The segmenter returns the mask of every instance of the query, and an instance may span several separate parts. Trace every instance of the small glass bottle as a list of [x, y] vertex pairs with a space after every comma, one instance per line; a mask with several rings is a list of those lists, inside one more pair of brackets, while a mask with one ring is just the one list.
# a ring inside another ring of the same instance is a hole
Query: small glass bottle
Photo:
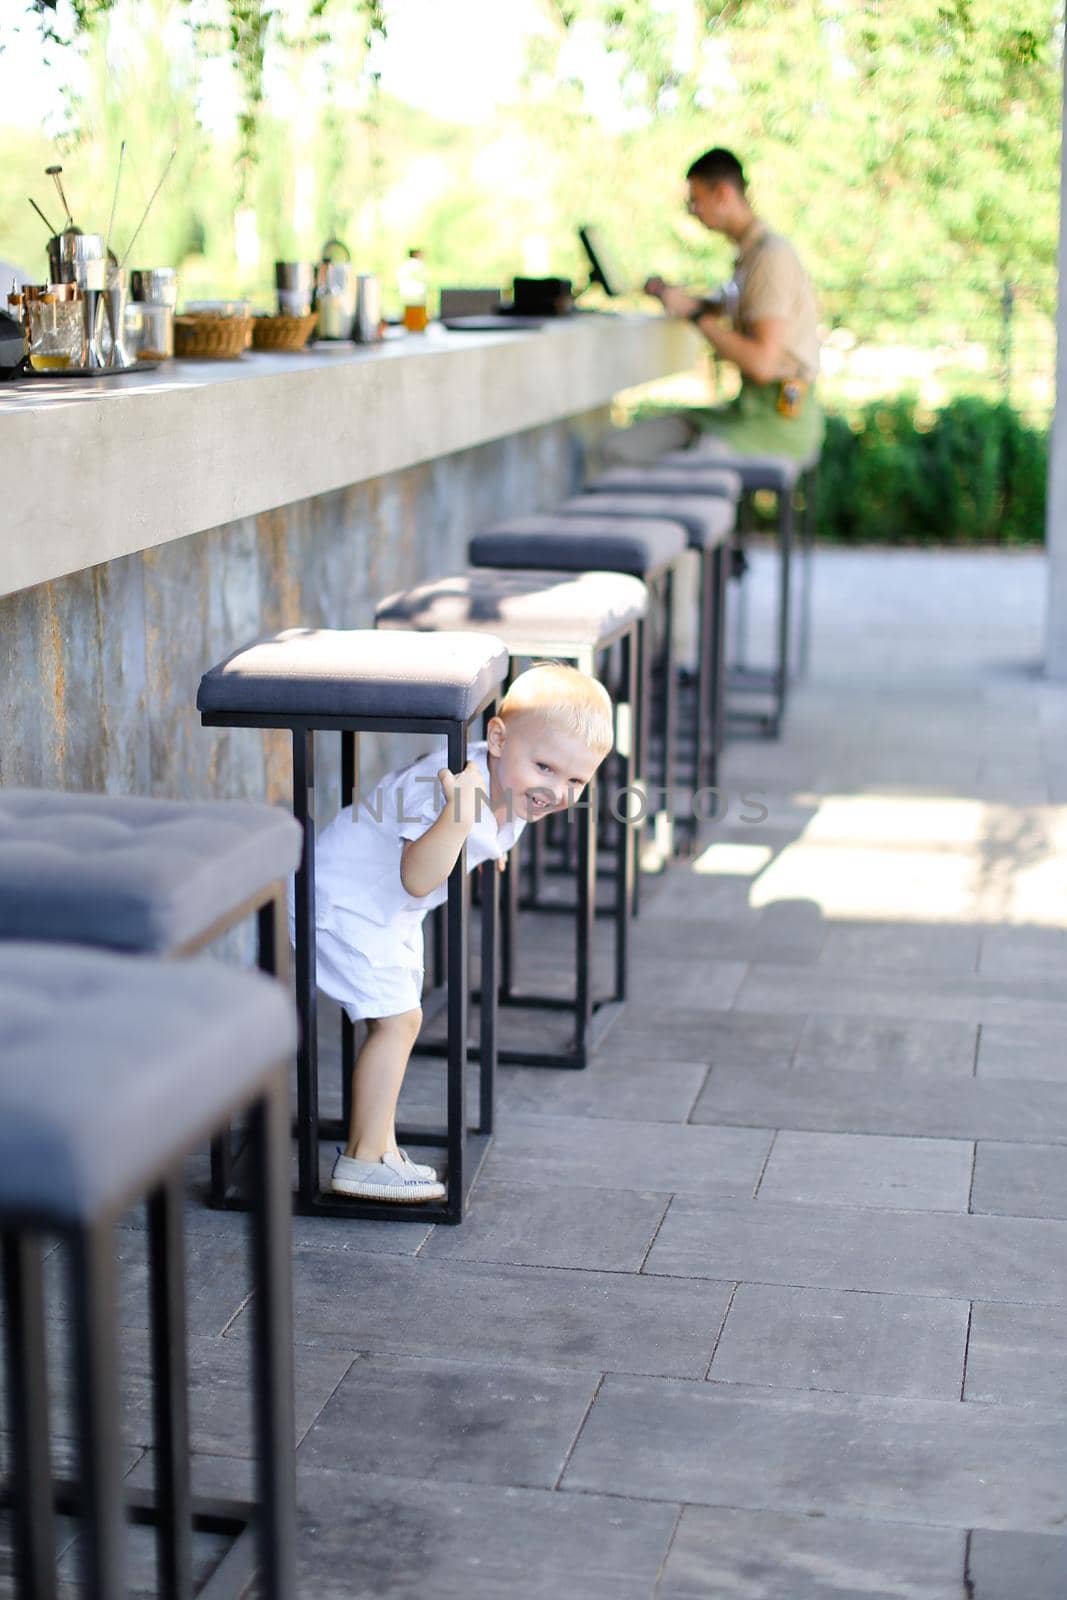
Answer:
[[423, 332], [428, 325], [428, 285], [425, 265], [421, 249], [411, 249], [397, 276], [403, 310], [404, 327], [410, 332]]

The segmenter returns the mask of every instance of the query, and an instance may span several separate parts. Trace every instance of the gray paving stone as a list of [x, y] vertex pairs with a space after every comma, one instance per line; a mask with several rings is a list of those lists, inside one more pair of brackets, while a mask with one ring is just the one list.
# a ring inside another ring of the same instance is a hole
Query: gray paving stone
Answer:
[[553, 1489], [600, 1380], [594, 1375], [516, 1367], [487, 1366], [379, 1357], [358, 1358], [317, 1419], [299, 1449], [302, 1466], [364, 1470], [371, 1464], [382, 1475]]
[[598, 1059], [581, 1072], [501, 1066], [497, 1082], [498, 1106], [503, 1116], [524, 1112], [567, 1117], [678, 1123], [685, 1122], [708, 1073], [705, 1063], [662, 1060], [651, 1051], [641, 1060], [624, 1053], [613, 1056], [611, 1040], [623, 1040], [624, 1014], [612, 1029]]
[[865, 1135], [784, 1131], [777, 1136], [758, 1192], [767, 1200], [888, 1207], [895, 1209], [966, 1210], [971, 1177], [972, 1155], [971, 1144], [961, 1140], [894, 1138]]
[[701, 1504], [861, 1517], [933, 1525], [1050, 1531], [1067, 1516], [1067, 1414], [1043, 1416], [1028, 1408], [988, 1408], [925, 1400], [903, 1400], [793, 1392], [771, 1394], [749, 1389], [609, 1376], [601, 1389], [564, 1474], [563, 1487]]
[[622, 1181], [644, 1191], [700, 1193], [706, 1195], [751, 1194], [759, 1178], [772, 1137], [764, 1130], [741, 1128], [707, 1128], [603, 1120], [565, 1122], [557, 1117], [515, 1116], [504, 1122], [486, 1159], [484, 1177], [547, 1186], [575, 1184], [618, 1187]]
[[668, 1196], [626, 1189], [596, 1189], [578, 1186], [513, 1184], [484, 1179], [475, 1188], [470, 1212], [462, 1227], [437, 1227], [421, 1253], [422, 1258], [511, 1263], [516, 1265], [638, 1272], [668, 1204]]
[[[491, 1264], [358, 1257], [350, 1253], [309, 1250], [299, 1252], [294, 1261], [295, 1337], [300, 1344], [323, 1348], [452, 1359], [477, 1358], [486, 1363], [522, 1363], [589, 1372], [616, 1370], [704, 1377], [725, 1313], [731, 1286], [719, 1283], [676, 1283], [665, 1296], [662, 1284], [638, 1275], [513, 1267]], [[229, 1337], [248, 1337], [250, 1320], [247, 1310], [237, 1320]]]
[[983, 933], [981, 953], [978, 970], [983, 973], [1027, 979], [1032, 977], [1049, 976], [1062, 980], [1067, 977], [1067, 930], [1056, 928], [993, 927]]
[[652, 928], [635, 927], [634, 950], [637, 961], [643, 964], [652, 953], [693, 963], [694, 955], [739, 961], [783, 961], [808, 966], [814, 964], [822, 947], [825, 924], [817, 908], [809, 902], [780, 901], [750, 915], [730, 921], [680, 916], [670, 922], [660, 921]]
[[974, 930], [959, 926], [891, 923], [831, 925], [827, 928], [818, 965], [832, 970], [868, 967], [875, 971], [973, 973], [978, 965], [980, 937]]
[[928, 1399], [959, 1399], [962, 1382], [969, 1310], [969, 1302], [907, 1297], [892, 1294], [740, 1284], [735, 1294], [708, 1376], [720, 1382]]
[[[191, 1447], [210, 1454], [245, 1455], [252, 1454], [252, 1377], [248, 1346], [242, 1341], [194, 1336], [187, 1339]], [[137, 1455], [154, 1441], [150, 1342], [147, 1330], [126, 1328], [120, 1336], [120, 1375], [123, 1447]], [[295, 1406], [296, 1438], [302, 1437], [351, 1364], [351, 1354], [329, 1351], [303, 1351], [295, 1372]], [[64, 1450], [75, 1433], [70, 1407], [71, 1386], [69, 1353], [63, 1337], [67, 1330], [51, 1325], [48, 1351], [50, 1412], [53, 1439], [63, 1441]], [[7, 1426], [6, 1397], [0, 1399], [0, 1429]]]
[[713, 1066], [691, 1116], [691, 1122], [963, 1140], [1046, 1140], [1067, 1136], [1067, 1084], [944, 1077], [917, 1074], [865, 1075], [843, 1070], [813, 1068], [803, 1072], [778, 1068], [765, 1069], [757, 1076], [743, 1070]]
[[[10, 1513], [0, 1510], [0, 1600], [16, 1600], [14, 1572], [14, 1549]], [[71, 1547], [78, 1536], [79, 1524], [75, 1518], [57, 1517], [55, 1524], [55, 1551], [58, 1559]]]
[[824, 1013], [881, 1017], [886, 1016], [969, 1022], [1020, 1023], [1067, 1027], [1067, 1003], [1063, 983], [1054, 978], [1010, 979], [988, 976], [958, 977], [912, 973], [861, 974], [760, 963], [751, 965], [733, 1003], [738, 1011]]
[[[142, 1526], [129, 1528], [126, 1547], [127, 1584], [122, 1600], [155, 1600], [160, 1593], [154, 1529]], [[197, 1590], [205, 1582], [230, 1547], [231, 1541], [226, 1534], [204, 1533], [195, 1535], [192, 1543], [193, 1579]], [[81, 1538], [77, 1537], [58, 1562], [59, 1600], [83, 1600], [86, 1591], [80, 1580]]]
[[971, 1538], [968, 1559], [968, 1600], [1044, 1600], [1062, 1600], [1067, 1591], [1067, 1540], [1062, 1535], [976, 1530]]
[[669, 1012], [644, 1007], [637, 1011], [630, 1007], [609, 1034], [598, 1052], [598, 1058], [611, 1063], [635, 1059], [642, 1063], [660, 1060], [666, 1038], [676, 1059], [742, 1066], [766, 1063], [786, 1065], [792, 1057], [804, 1022], [803, 1017], [746, 1015], [732, 1011], [711, 1014], [688, 1011]]
[[1067, 1305], [1067, 1223], [1016, 1218], [780, 1204], [760, 1200], [710, 1202], [675, 1196], [645, 1264], [646, 1274], [850, 1289], [951, 1298]]
[[813, 1015], [806, 1019], [792, 1065], [797, 1070], [830, 1069], [882, 1074], [915, 1073], [968, 1077], [974, 1073], [977, 1028], [965, 1023], [911, 1020], [904, 1018], [872, 1020], [858, 1017]]
[[[569, 1495], [485, 1484], [433, 1483], [417, 1478], [310, 1468], [298, 1458], [298, 1582], [300, 1595], [327, 1600], [514, 1600], [650, 1600], [678, 1515], [677, 1507], [601, 1496]], [[205, 1494], [236, 1495], [248, 1492], [247, 1462], [205, 1456], [194, 1461], [194, 1480]], [[148, 1460], [130, 1478], [138, 1486], [148, 1482]]]
[[[222, 1236], [208, 1235], [190, 1238], [186, 1244], [186, 1295], [188, 1328], [191, 1335], [218, 1335], [246, 1301], [252, 1286], [244, 1238], [237, 1234]], [[138, 1229], [117, 1229], [115, 1234], [119, 1281], [119, 1326], [136, 1329], [147, 1328], [149, 1320], [148, 1277], [146, 1234]], [[49, 1257], [46, 1267], [47, 1312], [52, 1319], [66, 1321], [70, 1315], [66, 1250], [62, 1247]]]
[[1028, 1078], [1067, 1082], [1067, 1046], [1062, 1026], [1039, 1026], [1021, 1027], [1006, 1023], [1002, 1024], [986, 1023], [980, 1029], [976, 1067], [978, 1077]]
[[629, 1003], [636, 1006], [647, 1003], [676, 1006], [683, 1009], [714, 1012], [725, 1011], [732, 1006], [748, 970], [745, 961], [704, 959], [681, 963], [677, 959], [641, 954], [633, 962], [630, 980]]
[[1067, 1344], [1064, 1339], [1063, 1312], [1057, 1308], [976, 1302], [973, 1308], [967, 1360], [967, 1372], [964, 1399], [1010, 1405], [1030, 1403], [1056, 1407], [1067, 1406]]
[[[1043, 1218], [1067, 1218], [1067, 1150], [1061, 1145], [984, 1142], [978, 1145], [971, 1203], [971, 1211]], [[1013, 1084], [1012, 1089], [1023, 1090], [1024, 1084]]]
[[925, 1528], [888, 1522], [845, 1521], [828, 1517], [800, 1517], [718, 1508], [685, 1506], [665, 1565], [656, 1600], [815, 1600], [953, 1600], [963, 1600], [962, 1577], [965, 1553], [964, 1535], [958, 1530]]

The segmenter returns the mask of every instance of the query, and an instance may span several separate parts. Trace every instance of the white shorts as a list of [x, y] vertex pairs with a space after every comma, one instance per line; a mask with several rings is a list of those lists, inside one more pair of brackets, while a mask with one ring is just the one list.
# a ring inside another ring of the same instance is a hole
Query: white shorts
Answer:
[[423, 976], [422, 968], [406, 965], [376, 966], [357, 950], [338, 940], [326, 930], [318, 928], [316, 945], [317, 986], [341, 1004], [351, 1020], [394, 1016], [420, 1008]]

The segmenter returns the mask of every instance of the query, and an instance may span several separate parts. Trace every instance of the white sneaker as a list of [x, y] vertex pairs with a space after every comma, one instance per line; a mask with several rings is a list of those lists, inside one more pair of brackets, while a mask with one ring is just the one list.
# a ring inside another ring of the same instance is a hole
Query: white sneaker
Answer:
[[413, 1162], [405, 1149], [400, 1148], [397, 1153], [401, 1161], [410, 1172], [411, 1176], [425, 1181], [436, 1182], [439, 1176], [436, 1168], [431, 1165]]
[[431, 1180], [414, 1176], [415, 1164], [388, 1153], [378, 1161], [366, 1161], [339, 1154], [335, 1161], [331, 1178], [332, 1192], [353, 1197], [384, 1200], [399, 1203], [417, 1203], [445, 1199], [446, 1189], [435, 1177]]

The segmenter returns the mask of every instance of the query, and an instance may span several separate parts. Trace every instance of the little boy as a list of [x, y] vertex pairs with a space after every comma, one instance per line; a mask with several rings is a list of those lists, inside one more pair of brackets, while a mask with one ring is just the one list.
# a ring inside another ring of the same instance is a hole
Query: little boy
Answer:
[[389, 776], [356, 809], [345, 807], [316, 841], [316, 944], [319, 987], [339, 1001], [352, 1019], [365, 1019], [367, 1032], [354, 1069], [349, 1141], [333, 1168], [332, 1189], [344, 1195], [408, 1203], [442, 1199], [446, 1190], [432, 1167], [412, 1163], [396, 1143], [395, 1111], [406, 1067], [422, 1021], [423, 920], [430, 909], [447, 899], [447, 877], [466, 843], [468, 871], [492, 857], [501, 863], [526, 824], [573, 804], [613, 745], [611, 700], [602, 685], [571, 667], [546, 662], [519, 675], [488, 725], [486, 740], [472, 745], [466, 769], [454, 775], [443, 765], [441, 748]]

